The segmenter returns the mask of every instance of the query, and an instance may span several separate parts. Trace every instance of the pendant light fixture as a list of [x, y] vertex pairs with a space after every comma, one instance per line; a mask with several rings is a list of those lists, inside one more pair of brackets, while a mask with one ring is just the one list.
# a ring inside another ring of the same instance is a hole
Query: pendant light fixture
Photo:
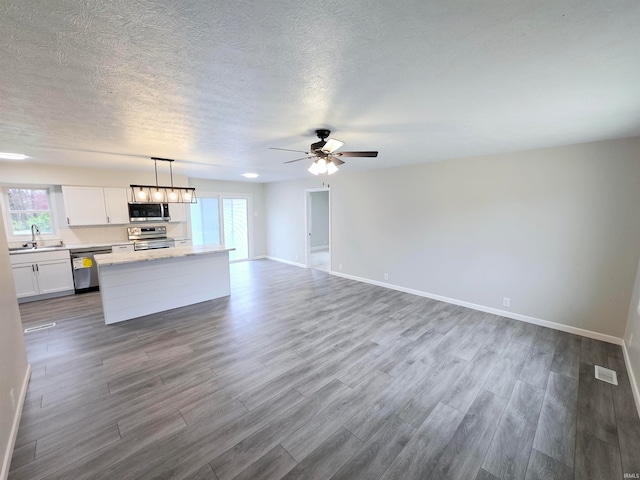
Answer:
[[[131, 203], [197, 203], [195, 188], [191, 187], [174, 187], [173, 179], [172, 166], [173, 159], [169, 159], [154, 157], [150, 157], [154, 162], [155, 175], [156, 185], [130, 185], [131, 191]], [[161, 186], [158, 184], [157, 161], [169, 162], [171, 186]]]

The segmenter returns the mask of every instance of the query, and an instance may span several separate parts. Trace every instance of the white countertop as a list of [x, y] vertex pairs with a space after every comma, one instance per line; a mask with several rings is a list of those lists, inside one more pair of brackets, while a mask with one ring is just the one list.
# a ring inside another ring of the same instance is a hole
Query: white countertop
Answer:
[[201, 246], [190, 246], [126, 252], [96, 255], [94, 258], [98, 266], [104, 266], [140, 262], [150, 261], [162, 259], [183, 257], [197, 255], [216, 254], [235, 250], [235, 248], [228, 248], [218, 245], [203, 245]]

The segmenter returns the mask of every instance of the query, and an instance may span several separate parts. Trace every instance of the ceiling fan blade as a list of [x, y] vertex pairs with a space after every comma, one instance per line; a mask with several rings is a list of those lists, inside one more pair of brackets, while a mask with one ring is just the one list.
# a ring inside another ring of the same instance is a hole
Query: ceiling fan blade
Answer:
[[339, 152], [334, 154], [334, 155], [346, 157], [377, 157], [378, 155], [378, 151], [354, 151], [350, 152]]
[[282, 162], [285, 164], [291, 163], [307, 159], [311, 159], [316, 157], [310, 156], [307, 157], [304, 157], [288, 161]]
[[329, 159], [335, 166], [339, 166], [345, 163], [345, 162], [334, 156], [330, 156]]
[[273, 147], [269, 147], [269, 149], [271, 149], [283, 151], [288, 151], [302, 153], [309, 154], [309, 152], [303, 151], [302, 151], [287, 149]]
[[322, 148], [323, 151], [327, 153], [331, 153], [338, 149], [344, 145], [344, 142], [334, 139], [328, 139], [325, 144]]

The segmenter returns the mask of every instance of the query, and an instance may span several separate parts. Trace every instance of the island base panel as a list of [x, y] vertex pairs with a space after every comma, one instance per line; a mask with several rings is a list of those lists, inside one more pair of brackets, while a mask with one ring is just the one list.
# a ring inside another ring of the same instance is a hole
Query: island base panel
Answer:
[[230, 295], [229, 257], [227, 251], [214, 254], [180, 257], [111, 265], [99, 266], [99, 279], [105, 320], [105, 324], [111, 324], [139, 317]]

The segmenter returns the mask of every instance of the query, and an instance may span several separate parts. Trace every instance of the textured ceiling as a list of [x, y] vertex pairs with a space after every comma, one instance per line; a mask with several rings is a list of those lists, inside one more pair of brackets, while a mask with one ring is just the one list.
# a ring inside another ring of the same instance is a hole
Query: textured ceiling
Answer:
[[393, 2], [293, 0], [289, 1], [152, 0], [1, 0], [0, 7], [0, 150], [30, 154], [32, 162], [81, 166], [152, 169], [151, 156], [176, 158], [176, 172], [198, 177], [238, 180], [246, 170], [261, 173], [260, 182], [307, 176], [307, 162], [282, 165], [296, 153], [271, 151], [268, 146], [304, 150], [316, 139], [312, 131], [320, 127], [331, 128], [333, 137], [346, 142], [342, 150], [380, 150], [379, 158], [348, 158], [342, 172], [638, 135], [640, 131], [640, 2], [633, 0], [538, 1], [534, 2], [423, 0], [398, 0]]

